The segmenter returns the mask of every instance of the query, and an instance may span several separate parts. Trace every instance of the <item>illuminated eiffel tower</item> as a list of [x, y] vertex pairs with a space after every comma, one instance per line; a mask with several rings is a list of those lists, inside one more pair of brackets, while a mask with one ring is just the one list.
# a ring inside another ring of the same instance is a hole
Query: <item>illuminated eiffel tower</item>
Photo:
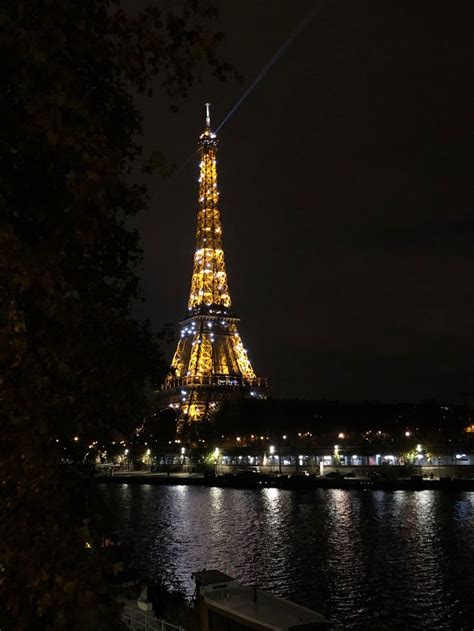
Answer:
[[266, 380], [257, 378], [242, 342], [237, 327], [239, 320], [232, 310], [225, 265], [217, 181], [217, 139], [210, 126], [209, 104], [206, 104], [206, 127], [199, 139], [200, 169], [196, 240], [196, 247], [187, 318], [181, 322], [180, 338], [173, 358], [171, 371], [162, 387], [160, 398], [162, 403], [176, 410], [178, 434], [183, 434], [187, 428], [201, 421], [211, 420], [222, 400], [247, 397], [265, 397]]

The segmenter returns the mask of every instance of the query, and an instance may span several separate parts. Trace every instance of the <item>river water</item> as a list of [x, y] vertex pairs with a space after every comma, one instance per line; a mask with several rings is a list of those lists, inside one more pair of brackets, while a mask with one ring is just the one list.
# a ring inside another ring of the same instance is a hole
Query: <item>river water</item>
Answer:
[[474, 629], [474, 493], [449, 494], [442, 491], [357, 491], [335, 490], [290, 491], [277, 489], [245, 490], [184, 486], [126, 485], [111, 484], [100, 486], [122, 539], [133, 541], [137, 566], [141, 572], [170, 586], [178, 586], [191, 596], [193, 589], [191, 572], [205, 568], [218, 569], [251, 585], [255, 585], [314, 609], [330, 618], [339, 629]]

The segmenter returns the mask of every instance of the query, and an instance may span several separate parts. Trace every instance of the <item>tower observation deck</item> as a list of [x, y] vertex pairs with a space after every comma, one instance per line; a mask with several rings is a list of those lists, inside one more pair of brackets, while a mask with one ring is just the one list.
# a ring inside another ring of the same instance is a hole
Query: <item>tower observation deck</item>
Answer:
[[266, 380], [256, 376], [238, 331], [239, 319], [232, 310], [225, 263], [217, 181], [217, 139], [210, 126], [209, 104], [206, 104], [206, 126], [199, 138], [200, 169], [196, 237], [196, 247], [188, 306], [188, 315], [180, 324], [180, 336], [169, 373], [158, 395], [161, 403], [172, 408], [177, 412], [178, 432], [182, 434], [188, 427], [198, 422], [212, 419], [222, 400], [246, 397], [264, 398], [266, 389]]

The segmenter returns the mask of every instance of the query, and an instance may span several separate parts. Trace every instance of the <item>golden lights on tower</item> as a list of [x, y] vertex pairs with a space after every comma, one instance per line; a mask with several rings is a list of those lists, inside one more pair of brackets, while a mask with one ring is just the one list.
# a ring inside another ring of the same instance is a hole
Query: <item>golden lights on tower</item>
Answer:
[[206, 127], [199, 139], [199, 180], [196, 244], [190, 293], [188, 303], [188, 318], [181, 323], [180, 339], [172, 361], [172, 370], [165, 383], [163, 389], [168, 391], [171, 401], [170, 406], [179, 411], [181, 422], [202, 420], [218, 409], [219, 401], [230, 396], [263, 396], [266, 386], [266, 380], [257, 379], [237, 329], [238, 319], [231, 311], [231, 301], [225, 264], [217, 178], [217, 139], [210, 126], [209, 104], [206, 104]]
[[[231, 307], [231, 302], [228, 287], [223, 248], [221, 218], [218, 204], [219, 200], [219, 193], [217, 183], [217, 141], [215, 135], [207, 125], [205, 131], [201, 134], [199, 146], [200, 160], [199, 193], [199, 205], [197, 221], [196, 240], [197, 247], [194, 257], [194, 266], [188, 308], [192, 310], [203, 305], [207, 306], [218, 305], [225, 307]], [[208, 116], [206, 122], [210, 122]]]

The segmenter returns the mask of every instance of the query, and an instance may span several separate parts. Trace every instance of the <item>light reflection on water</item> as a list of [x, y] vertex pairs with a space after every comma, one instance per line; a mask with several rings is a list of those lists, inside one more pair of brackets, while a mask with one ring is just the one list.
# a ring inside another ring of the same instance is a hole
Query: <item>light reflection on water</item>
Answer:
[[474, 493], [451, 495], [435, 491], [408, 492], [321, 490], [293, 492], [276, 489], [244, 490], [181, 486], [103, 485], [102, 490], [116, 521], [116, 527], [122, 538], [133, 542], [138, 566], [143, 574], [193, 593], [191, 572], [206, 567], [219, 569], [249, 584], [255, 584], [324, 613], [344, 629], [390, 629], [413, 625], [420, 629], [474, 629], [474, 613], [472, 605], [474, 550]]

